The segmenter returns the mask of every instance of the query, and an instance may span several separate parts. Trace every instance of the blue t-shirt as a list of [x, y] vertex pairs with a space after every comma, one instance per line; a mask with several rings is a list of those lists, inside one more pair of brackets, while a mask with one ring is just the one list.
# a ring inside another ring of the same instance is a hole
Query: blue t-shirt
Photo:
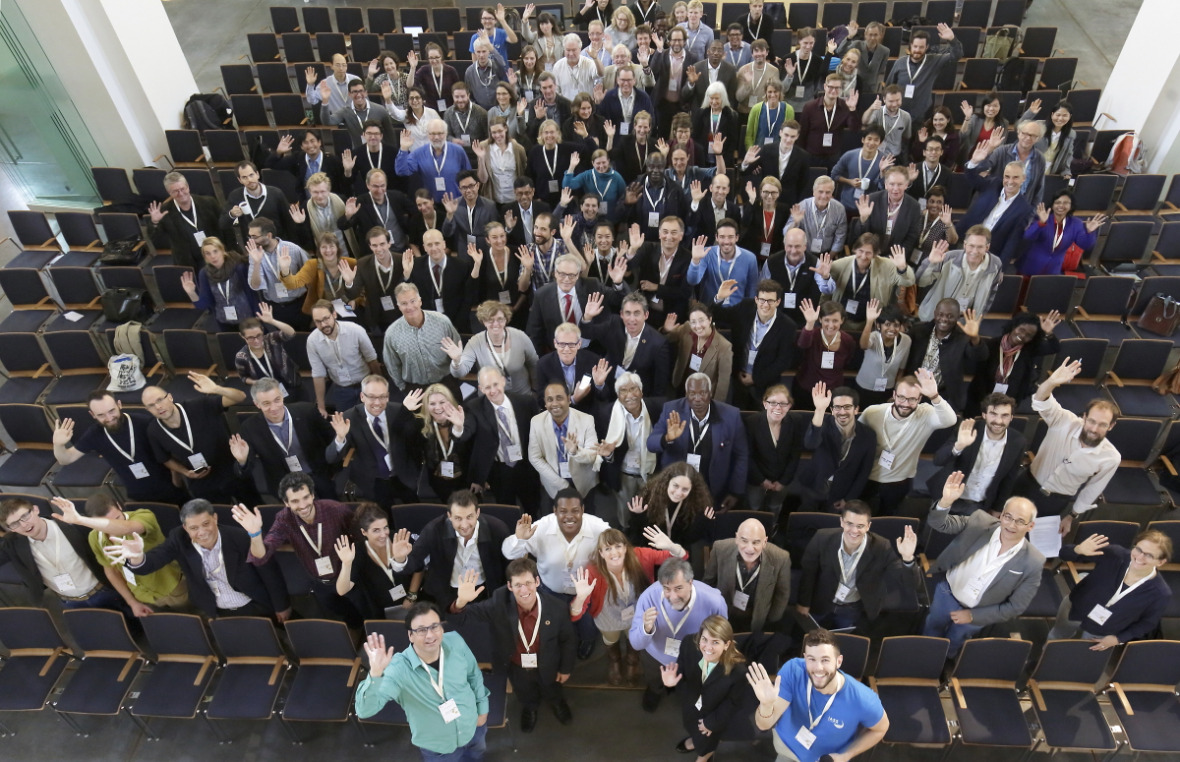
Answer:
[[802, 762], [816, 762], [822, 755], [842, 752], [852, 741], [862, 727], [873, 727], [884, 717], [884, 709], [878, 697], [870, 688], [841, 672], [844, 682], [831, 705], [811, 732], [817, 737], [809, 750], [805, 748], [795, 739], [799, 729], [811, 725], [807, 704], [811, 695], [811, 715], [819, 717], [830, 696], [815, 690], [808, 691], [811, 682], [802, 657], [787, 661], [778, 674], [782, 677], [779, 695], [791, 704], [773, 728], [780, 739]]
[[[504, 61], [508, 62], [508, 45], [506, 33], [503, 28], [496, 27], [493, 31], [489, 38], [492, 45]], [[472, 36], [469, 45], [469, 50], [474, 58], [474, 43], [479, 39], [478, 30]]]

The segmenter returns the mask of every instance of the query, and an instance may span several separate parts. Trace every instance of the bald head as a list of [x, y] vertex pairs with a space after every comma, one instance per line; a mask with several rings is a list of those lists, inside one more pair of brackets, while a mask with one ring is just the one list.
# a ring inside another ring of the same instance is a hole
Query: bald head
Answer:
[[1005, 502], [1001, 515], [1001, 544], [1007, 546], [1020, 541], [1032, 530], [1037, 514], [1036, 505], [1031, 500], [1021, 497], [1012, 497]]
[[155, 418], [167, 420], [177, 411], [175, 405], [169, 393], [159, 386], [146, 386], [141, 394], [141, 401], [144, 406]]
[[735, 539], [739, 558], [747, 567], [751, 567], [759, 561], [767, 541], [767, 533], [761, 521], [754, 519], [747, 519], [739, 525]]
[[796, 227], [788, 231], [784, 237], [784, 247], [787, 260], [793, 265], [797, 264], [805, 257], [807, 244], [807, 235], [805, 231], [800, 228]]

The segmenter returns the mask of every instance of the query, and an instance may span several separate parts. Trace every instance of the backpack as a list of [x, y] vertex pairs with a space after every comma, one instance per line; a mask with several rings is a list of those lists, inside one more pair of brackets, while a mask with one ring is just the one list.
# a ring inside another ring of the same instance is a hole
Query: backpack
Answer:
[[190, 97], [184, 108], [184, 121], [188, 128], [201, 132], [212, 129], [224, 129], [227, 121], [232, 115], [232, 108], [228, 100], [219, 93], [210, 93], [206, 94], [195, 94]]
[[1025, 95], [1033, 89], [1037, 73], [1038, 61], [1034, 59], [1028, 59], [1013, 56], [1003, 62], [997, 72], [995, 89], [999, 91], [1018, 91]]
[[123, 392], [138, 391], [146, 386], [146, 379], [142, 371], [143, 362], [140, 332], [142, 327], [140, 323], [132, 321], [121, 325], [116, 329], [113, 343], [116, 353], [108, 361], [108, 370], [111, 381], [106, 390], [112, 392]]
[[1019, 26], [1013, 25], [1005, 25], [993, 32], [988, 34], [985, 41], [981, 58], [994, 58], [1002, 60], [1007, 60], [1019, 54], [1022, 37]]
[[1139, 174], [1144, 172], [1146, 164], [1142, 146], [1134, 131], [1130, 131], [1118, 136], [1113, 144], [1108, 159], [1102, 167], [1118, 175]]

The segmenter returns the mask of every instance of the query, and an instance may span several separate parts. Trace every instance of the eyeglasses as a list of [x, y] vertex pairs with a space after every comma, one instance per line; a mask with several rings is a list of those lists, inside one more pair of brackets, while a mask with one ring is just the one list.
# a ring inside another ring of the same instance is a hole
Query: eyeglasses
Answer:
[[790, 403], [788, 402], [764, 401], [764, 405], [768, 407], [773, 408], [780, 409], [789, 407]]
[[554, 345], [556, 348], [563, 349], [567, 349], [576, 348], [580, 346], [580, 342], [555, 342]]
[[568, 280], [576, 279], [579, 275], [579, 272], [565, 272], [557, 271], [555, 276], [559, 279]]
[[1021, 131], [1020, 136], [1033, 138], [1035, 139], [1039, 139], [1039, 135], [1037, 133], [1033, 133]]
[[902, 402], [916, 405], [921, 402], [921, 397], [906, 397], [895, 394], [895, 402]]
[[840, 412], [851, 411], [855, 409], [855, 405], [851, 404], [845, 405], [832, 405], [830, 409], [834, 412]]
[[243, 340], [251, 342], [256, 341], [260, 341], [263, 339], [263, 335], [253, 335], [249, 336], [243, 336]]
[[757, 303], [765, 305], [773, 305], [778, 302], [778, 298], [770, 298], [756, 297], [755, 300]]
[[23, 516], [8, 524], [8, 528], [14, 530], [21, 526], [25, 526], [31, 523], [35, 515], [34, 511], [28, 511]]
[[373, 395], [362, 392], [361, 396], [374, 401], [387, 401], [390, 399], [390, 395], [386, 394], [382, 395]]
[[424, 636], [428, 634], [436, 633], [442, 631], [443, 627], [441, 623], [437, 622], [421, 627], [416, 628], [409, 630], [410, 634], [418, 636]]
[[1029, 526], [1032, 522], [1014, 516], [1006, 512], [1001, 515], [1001, 521], [1012, 524], [1021, 528]]
[[1158, 560], [1158, 557], [1154, 554], [1144, 551], [1137, 545], [1132, 547], [1131, 552], [1140, 556], [1145, 560], [1150, 563]]
[[478, 185], [469, 183], [470, 184], [460, 185], [459, 188], [460, 191], [473, 191], [478, 189]]

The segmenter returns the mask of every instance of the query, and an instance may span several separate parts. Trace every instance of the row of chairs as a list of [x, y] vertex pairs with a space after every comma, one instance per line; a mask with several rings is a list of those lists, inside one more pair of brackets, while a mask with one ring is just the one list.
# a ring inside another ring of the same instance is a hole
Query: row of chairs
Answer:
[[[0, 712], [32, 712], [48, 705], [81, 736], [80, 717], [114, 716], [124, 710], [149, 740], [161, 737], [148, 724], [153, 720], [188, 720], [203, 715], [219, 742], [231, 741], [219, 725], [230, 720], [267, 721], [277, 713], [295, 745], [304, 742], [296, 727], [302, 723], [346, 723], [352, 717], [368, 742], [363, 725], [408, 726], [402, 708], [392, 703], [378, 715], [363, 721], [352, 712], [352, 699], [367, 663], [343, 622], [311, 619], [286, 622], [284, 644], [269, 619], [253, 617], [226, 617], [207, 621], [191, 614], [159, 613], [140, 619], [150, 651], [143, 650], [130, 635], [121, 613], [100, 609], [67, 609], [62, 616], [79, 650], [72, 651], [45, 609], [12, 607], [0, 609], [0, 641], [10, 651], [0, 675]], [[488, 671], [483, 674], [490, 693], [489, 728], [505, 728], [506, 676]], [[490, 634], [482, 623], [463, 626], [461, 633], [482, 663], [490, 663]], [[407, 640], [403, 623], [374, 619], [366, 623], [366, 631], [382, 633], [393, 643]], [[0, 724], [5, 736], [14, 731]]]

